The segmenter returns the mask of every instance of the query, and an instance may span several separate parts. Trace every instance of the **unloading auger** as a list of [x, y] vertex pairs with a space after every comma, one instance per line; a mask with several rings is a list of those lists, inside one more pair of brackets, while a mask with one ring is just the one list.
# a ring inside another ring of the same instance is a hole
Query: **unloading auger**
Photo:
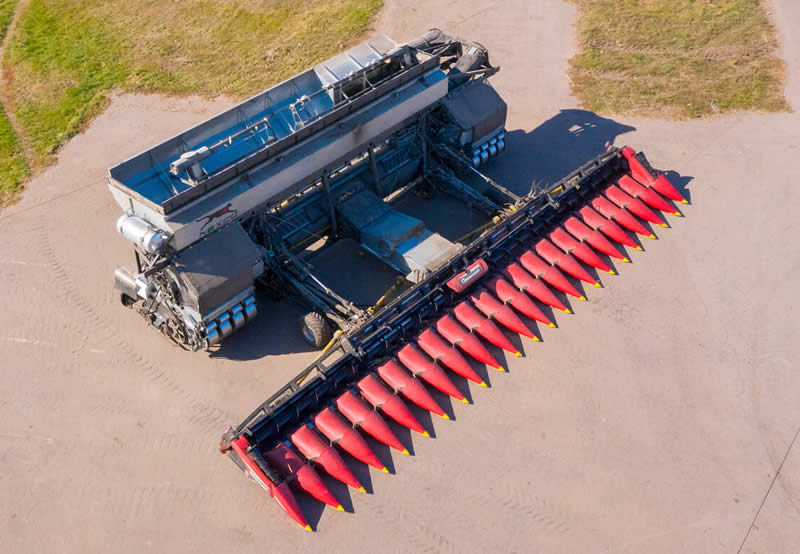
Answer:
[[[585, 300], [581, 283], [598, 286], [597, 271], [615, 274], [610, 258], [629, 262], [625, 247], [640, 250], [637, 236], [655, 238], [651, 225], [667, 227], [663, 214], [682, 215], [673, 203], [686, 201], [670, 182], [633, 149], [612, 147], [550, 187], [520, 197], [480, 171], [505, 149], [506, 104], [486, 80], [497, 71], [483, 46], [434, 30], [404, 45], [380, 35], [304, 72], [110, 169], [109, 188], [124, 212], [118, 221], [118, 231], [135, 245], [136, 272], [118, 268], [114, 274], [122, 302], [172, 341], [191, 350], [224, 348], [224, 339], [258, 316], [257, 284], [273, 295], [290, 294], [310, 308], [301, 325], [307, 342], [324, 349], [319, 358], [263, 403], [239, 425], [225, 432], [219, 447], [305, 529], [310, 528], [291, 490], [300, 490], [337, 509], [343, 509], [316, 469], [354, 488], [364, 490], [345, 461], [345, 456], [389, 472], [367, 441], [367, 436], [407, 455], [408, 450], [391, 428], [396, 424], [430, 436], [413, 412], [419, 408], [450, 419], [428, 387], [466, 403], [468, 398], [447, 375], [450, 371], [479, 385], [487, 386], [472, 364], [479, 363], [504, 371], [494, 349], [522, 356], [507, 331], [538, 341], [534, 323], [555, 326], [539, 305], [570, 313], [565, 295]], [[311, 271], [313, 258], [346, 236], [398, 274], [398, 285], [368, 310], [335, 292]], [[485, 214], [487, 222], [461, 241], [451, 242], [395, 208], [399, 199], [411, 192], [424, 199], [446, 194]]]

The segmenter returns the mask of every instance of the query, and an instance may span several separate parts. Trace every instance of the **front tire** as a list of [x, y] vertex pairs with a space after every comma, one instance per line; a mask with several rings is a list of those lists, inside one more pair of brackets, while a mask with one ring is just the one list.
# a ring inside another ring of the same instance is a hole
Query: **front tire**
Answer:
[[330, 325], [320, 313], [316, 312], [309, 312], [301, 319], [301, 329], [303, 337], [309, 344], [319, 349], [324, 348], [330, 341], [333, 337], [333, 330]]

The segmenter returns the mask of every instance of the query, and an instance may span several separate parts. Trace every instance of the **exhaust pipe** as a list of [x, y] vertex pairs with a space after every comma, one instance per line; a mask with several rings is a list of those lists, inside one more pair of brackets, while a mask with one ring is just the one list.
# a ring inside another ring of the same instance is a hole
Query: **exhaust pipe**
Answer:
[[135, 278], [125, 268], [117, 267], [114, 272], [114, 288], [133, 300], [137, 299], [136, 284]]

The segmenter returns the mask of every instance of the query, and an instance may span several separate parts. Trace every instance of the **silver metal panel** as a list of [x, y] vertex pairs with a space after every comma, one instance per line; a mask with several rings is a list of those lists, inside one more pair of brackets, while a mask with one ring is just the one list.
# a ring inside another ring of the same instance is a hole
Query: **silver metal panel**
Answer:
[[[333, 102], [323, 88], [330, 83], [328, 75], [321, 81], [319, 70], [309, 69], [176, 136], [109, 169], [111, 185], [129, 194], [133, 202], [147, 203], [159, 206], [191, 189], [191, 185], [168, 173], [169, 164], [188, 151], [214, 144], [262, 120], [268, 124], [213, 153], [202, 165], [209, 174], [259, 146], [287, 137], [297, 128], [290, 105], [304, 97], [312, 98], [311, 107], [315, 118], [333, 108]], [[385, 35], [379, 35], [354, 49], [356, 56], [350, 57], [342, 53], [329, 60], [337, 68], [337, 73], [350, 71], [364, 62], [380, 58], [397, 45]], [[129, 210], [129, 201], [115, 195], [123, 210]]]
[[329, 85], [342, 79], [353, 71], [366, 67], [378, 61], [388, 53], [396, 48], [397, 44], [385, 34], [378, 34], [368, 40], [314, 67], [317, 76], [324, 85]]
[[416, 269], [427, 272], [435, 268], [439, 260], [443, 259], [446, 255], [455, 245], [440, 235], [426, 230], [425, 233], [411, 239], [400, 245], [397, 250], [404, 258], [412, 271]]
[[217, 219], [223, 225], [226, 218], [234, 219], [264, 205], [281, 201], [308, 182], [309, 178], [336, 163], [341, 163], [350, 155], [363, 150], [378, 136], [444, 97], [448, 92], [447, 76], [438, 68], [426, 74], [423, 79], [413, 81], [396, 90], [394, 94], [380, 98], [344, 120], [341, 124], [327, 128], [312, 140], [300, 144], [280, 156], [250, 170], [246, 179], [238, 179], [168, 215], [166, 219], [167, 228], [174, 235], [170, 245], [180, 251], [209, 232], [208, 217], [224, 207], [227, 211]]

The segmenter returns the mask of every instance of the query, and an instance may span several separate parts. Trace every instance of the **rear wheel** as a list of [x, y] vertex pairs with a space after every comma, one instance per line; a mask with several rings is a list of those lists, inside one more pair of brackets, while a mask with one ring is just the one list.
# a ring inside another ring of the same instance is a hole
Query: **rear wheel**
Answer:
[[329, 343], [333, 336], [333, 330], [329, 324], [321, 314], [317, 312], [309, 312], [301, 319], [301, 330], [304, 338], [308, 343], [317, 348], [323, 348]]

